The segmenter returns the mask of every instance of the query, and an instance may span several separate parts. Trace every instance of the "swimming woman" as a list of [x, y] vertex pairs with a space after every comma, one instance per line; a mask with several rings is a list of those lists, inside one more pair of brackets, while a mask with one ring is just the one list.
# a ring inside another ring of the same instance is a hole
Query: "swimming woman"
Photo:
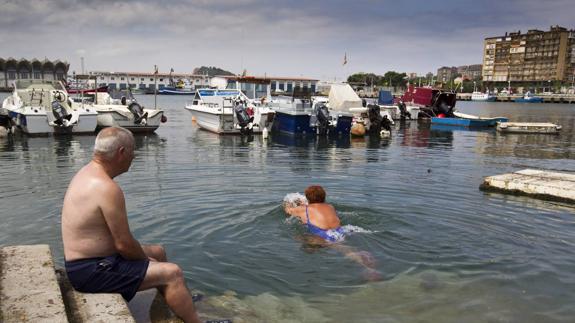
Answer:
[[321, 186], [314, 185], [306, 188], [305, 193], [307, 203], [300, 201], [298, 205], [294, 206], [287, 203], [284, 205], [284, 209], [287, 214], [299, 218], [303, 224], [305, 224], [309, 232], [314, 235], [314, 239], [310, 239], [312, 244], [327, 246], [335, 249], [341, 252], [347, 257], [355, 261], [369, 270], [369, 280], [380, 280], [379, 274], [375, 269], [375, 261], [369, 252], [363, 251], [357, 252], [353, 248], [336, 242], [343, 240], [344, 234], [340, 221], [335, 209], [332, 205], [325, 202], [326, 192]]

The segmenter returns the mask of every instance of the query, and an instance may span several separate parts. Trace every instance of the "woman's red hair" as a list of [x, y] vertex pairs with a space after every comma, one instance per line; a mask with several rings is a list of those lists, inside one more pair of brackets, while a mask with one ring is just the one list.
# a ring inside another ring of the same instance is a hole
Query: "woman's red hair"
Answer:
[[305, 195], [308, 201], [308, 203], [324, 203], [325, 201], [326, 192], [325, 191], [321, 186], [317, 185], [313, 185], [308, 187], [305, 191]]

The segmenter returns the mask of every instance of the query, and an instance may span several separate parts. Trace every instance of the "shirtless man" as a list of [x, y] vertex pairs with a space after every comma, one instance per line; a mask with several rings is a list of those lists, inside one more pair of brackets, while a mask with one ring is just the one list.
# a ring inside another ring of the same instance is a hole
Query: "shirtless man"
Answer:
[[162, 294], [171, 310], [185, 322], [199, 322], [191, 296], [186, 286], [182, 271], [178, 265], [168, 262], [163, 247], [158, 245], [141, 245], [132, 235], [130, 231], [123, 192], [113, 178], [128, 171], [134, 157], [135, 144], [133, 136], [127, 129], [111, 127], [102, 130], [97, 136], [92, 160], [78, 172], [72, 180], [65, 195], [62, 213], [62, 234], [67, 274], [70, 281], [76, 290], [90, 293], [107, 292], [120, 293], [128, 301], [133, 298], [137, 291], [155, 288]]

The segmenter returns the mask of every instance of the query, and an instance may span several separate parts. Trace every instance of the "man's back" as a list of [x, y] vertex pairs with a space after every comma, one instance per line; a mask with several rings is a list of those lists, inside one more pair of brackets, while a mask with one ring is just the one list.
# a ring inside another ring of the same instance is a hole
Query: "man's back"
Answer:
[[69, 261], [79, 259], [108, 256], [115, 253], [114, 241], [102, 212], [103, 203], [111, 203], [107, 197], [111, 194], [122, 194], [115, 182], [101, 169], [95, 163], [89, 163], [78, 172], [71, 182], [65, 195], [62, 213], [62, 230], [65, 258]]

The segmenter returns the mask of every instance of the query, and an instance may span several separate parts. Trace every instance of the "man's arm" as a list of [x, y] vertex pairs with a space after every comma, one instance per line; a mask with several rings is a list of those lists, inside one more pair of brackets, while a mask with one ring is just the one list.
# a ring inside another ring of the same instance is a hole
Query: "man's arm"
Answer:
[[148, 259], [139, 242], [131, 234], [129, 227], [125, 205], [125, 201], [123, 193], [117, 185], [110, 185], [102, 194], [102, 199], [101, 210], [113, 238], [115, 247], [119, 254], [126, 259], [131, 260], [141, 260]]

